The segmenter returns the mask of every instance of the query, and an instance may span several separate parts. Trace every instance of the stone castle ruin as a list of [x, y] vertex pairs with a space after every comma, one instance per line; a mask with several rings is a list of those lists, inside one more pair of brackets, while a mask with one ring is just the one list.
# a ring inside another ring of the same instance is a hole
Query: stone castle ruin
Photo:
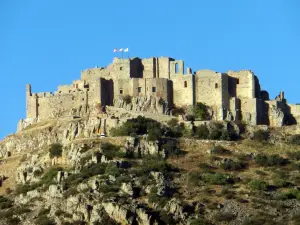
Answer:
[[125, 109], [129, 111], [144, 113], [164, 114], [171, 115], [174, 108], [186, 108], [197, 103], [203, 103], [209, 107], [211, 119], [218, 121], [224, 120], [244, 123], [252, 125], [258, 125], [263, 124], [273, 126], [280, 126], [294, 124], [300, 121], [300, 105], [288, 104], [282, 91], [274, 100], [270, 100], [268, 92], [261, 89], [258, 78], [250, 70], [234, 71], [229, 71], [225, 73], [216, 72], [211, 70], [199, 70], [193, 73], [191, 68], [184, 69], [184, 61], [166, 57], [154, 57], [146, 59], [134, 58], [126, 59], [114, 58], [113, 63], [104, 68], [91, 68], [81, 72], [81, 79], [73, 81], [73, 84], [58, 86], [58, 90], [54, 93], [49, 92], [37, 93], [32, 93], [30, 84], [26, 88], [26, 121], [40, 121], [68, 116], [79, 117], [86, 115], [98, 109], [104, 112], [106, 106]]

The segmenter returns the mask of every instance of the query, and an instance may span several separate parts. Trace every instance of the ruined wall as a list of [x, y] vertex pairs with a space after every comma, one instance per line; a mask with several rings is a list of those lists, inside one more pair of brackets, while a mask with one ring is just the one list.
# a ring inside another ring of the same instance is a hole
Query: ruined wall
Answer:
[[183, 75], [184, 73], [184, 64], [183, 60], [173, 60], [175, 61], [170, 61], [170, 74], [171, 80], [175, 75], [179, 74]]
[[[204, 103], [212, 108], [213, 112], [214, 110], [213, 118], [217, 120], [223, 120], [224, 118], [224, 107], [229, 107], [228, 105], [228, 101], [225, 100], [226, 96], [222, 96], [226, 93], [223, 92], [223, 85], [226, 85], [226, 80], [225, 82], [222, 78], [222, 74], [214, 71], [208, 70], [201, 70], [196, 72], [195, 77], [195, 103], [200, 102]], [[226, 106], [223, 106], [223, 102], [227, 104]]]
[[116, 79], [126, 79], [130, 78], [130, 59], [125, 59], [115, 58], [113, 62], [113, 73], [115, 73], [115, 75]]
[[137, 58], [133, 58], [135, 59], [130, 59], [130, 78], [142, 78], [143, 76], [143, 67], [141, 59]]
[[298, 105], [294, 104], [288, 104], [288, 107], [290, 112], [292, 116], [296, 121], [297, 125], [298, 124], [300, 123], [300, 105], [296, 104]]
[[173, 103], [177, 106], [182, 107], [195, 104], [194, 103], [194, 77], [192, 74], [189, 74], [185, 75], [180, 75], [174, 76], [172, 77], [173, 95]]
[[131, 81], [132, 80], [128, 78], [126, 79], [118, 79], [114, 81], [114, 97], [120, 96], [121, 95], [125, 96], [126, 95], [130, 95], [134, 94], [132, 92], [132, 85], [130, 85]]
[[157, 58], [157, 78], [163, 78], [170, 79], [170, 60], [172, 60], [168, 57], [159, 57], [161, 58]]
[[255, 98], [255, 79], [254, 75], [251, 71], [247, 70], [244, 70], [240, 71], [236, 71], [238, 72], [232, 71], [228, 71], [227, 73], [230, 78], [231, 76], [231, 80], [229, 77], [229, 92], [231, 97], [246, 98]]
[[143, 78], [156, 78], [157, 74], [156, 73], [156, 58], [150, 58], [148, 59], [144, 59], [142, 60], [143, 72]]

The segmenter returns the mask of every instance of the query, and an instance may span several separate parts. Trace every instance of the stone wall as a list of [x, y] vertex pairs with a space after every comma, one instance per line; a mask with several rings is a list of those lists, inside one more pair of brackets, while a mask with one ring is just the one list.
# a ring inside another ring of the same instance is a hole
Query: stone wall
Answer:
[[[282, 124], [278, 118], [282, 116], [279, 111], [283, 113], [283, 118], [291, 118], [294, 116], [296, 120], [300, 121], [300, 106], [294, 105], [286, 105], [286, 101], [280, 101], [280, 106], [276, 103], [269, 101], [269, 97], [267, 91], [261, 91], [258, 78], [250, 70], [234, 71], [229, 71], [226, 73], [220, 73], [210, 70], [200, 70], [193, 74], [191, 69], [187, 68], [186, 74], [184, 74], [184, 61], [166, 57], [152, 57], [147, 59], [131, 58], [114, 58], [113, 63], [104, 68], [93, 68], [82, 71], [80, 80], [76, 80], [70, 85], [60, 85], [54, 94], [48, 92], [36, 93], [32, 93], [30, 84], [26, 88], [26, 114], [27, 118], [33, 118], [46, 119], [54, 117], [59, 117], [67, 115], [81, 115], [88, 113], [88, 109], [96, 107], [97, 104], [108, 106], [112, 106], [116, 103], [124, 108], [131, 108], [128, 106], [123, 106], [122, 100], [124, 96], [129, 95], [135, 98], [137, 108], [133, 107], [132, 110], [149, 111], [148, 107], [140, 106], [138, 104], [147, 105], [150, 101], [152, 106], [161, 99], [166, 103], [168, 110], [174, 106], [184, 107], [200, 102], [209, 106], [212, 113], [212, 119], [216, 120], [243, 121], [252, 125], [259, 124], [268, 124], [275, 126]], [[157, 112], [166, 112], [159, 107], [152, 111]]]
[[295, 120], [300, 122], [300, 105], [296, 104], [298, 105], [292, 104], [288, 104], [289, 109], [291, 114], [295, 119]]
[[223, 94], [222, 87], [225, 83], [222, 79], [222, 74], [214, 71], [208, 70], [201, 70], [196, 72], [195, 77], [195, 102], [200, 102], [204, 103], [209, 106], [212, 109], [213, 113], [213, 118], [216, 120], [223, 120], [224, 116], [223, 109]]

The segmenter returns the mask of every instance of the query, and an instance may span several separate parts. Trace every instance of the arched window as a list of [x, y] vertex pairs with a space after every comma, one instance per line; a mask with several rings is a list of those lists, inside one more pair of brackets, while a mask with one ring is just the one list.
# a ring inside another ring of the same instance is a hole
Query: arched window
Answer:
[[175, 73], [178, 73], [179, 69], [178, 63], [176, 63], [175, 66]]
[[187, 81], [184, 81], [184, 88], [187, 88]]
[[218, 83], [215, 83], [215, 88], [218, 88]]

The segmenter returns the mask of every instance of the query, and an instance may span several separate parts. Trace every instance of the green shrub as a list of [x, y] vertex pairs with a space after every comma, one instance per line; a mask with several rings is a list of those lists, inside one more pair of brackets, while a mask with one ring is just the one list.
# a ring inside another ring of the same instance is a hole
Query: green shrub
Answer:
[[226, 174], [218, 173], [204, 173], [202, 177], [202, 179], [206, 182], [210, 184], [217, 185], [224, 185], [228, 183], [228, 176]]
[[160, 139], [162, 135], [160, 128], [154, 128], [156, 127], [149, 129], [148, 132], [147, 140], [150, 141], [156, 141]]
[[172, 128], [176, 127], [178, 124], [178, 119], [173, 118], [167, 122], [167, 125]]
[[202, 218], [194, 218], [196, 219], [191, 219], [190, 221], [190, 225], [211, 225], [211, 222], [210, 224], [207, 220], [206, 222], [206, 219]]
[[63, 156], [62, 155], [62, 145], [59, 143], [53, 143], [50, 147], [50, 151], [49, 149], [50, 154], [50, 158], [59, 157]]
[[160, 123], [152, 119], [147, 118], [140, 116], [136, 117], [138, 118], [129, 119], [118, 128], [113, 129], [112, 127], [111, 132], [112, 136], [129, 136], [132, 134], [138, 135], [142, 135], [147, 134], [148, 130], [149, 130], [152, 128], [156, 128], [160, 129], [162, 126]]
[[209, 131], [206, 125], [199, 125], [199, 126], [195, 128], [195, 137], [199, 138], [200, 139], [207, 139], [209, 135]]
[[160, 221], [164, 224], [176, 224], [175, 220], [174, 220], [172, 215], [170, 215], [163, 211], [161, 211], [160, 214]]
[[21, 194], [25, 194], [29, 191], [31, 191], [41, 186], [42, 185], [39, 181], [38, 183], [24, 184], [17, 185], [16, 190], [15, 188], [15, 192], [17, 195]]
[[107, 165], [99, 163], [97, 164], [90, 165], [86, 167], [85, 167], [77, 174], [72, 174], [65, 179], [64, 180], [63, 182], [66, 189], [77, 185], [87, 179], [93, 176], [106, 173], [105, 172], [106, 166]]
[[269, 132], [267, 131], [261, 130], [257, 130], [259, 131], [255, 131], [253, 135], [253, 140], [260, 141], [258, 142], [267, 141], [269, 138]]
[[190, 172], [187, 175], [187, 180], [189, 185], [194, 186], [198, 186], [201, 179], [201, 177], [199, 173], [194, 171]]
[[194, 106], [194, 108], [193, 112], [195, 117], [200, 120], [209, 120], [208, 107], [208, 106], [203, 103], [199, 102]]
[[182, 108], [178, 107], [174, 107], [171, 112], [172, 112], [172, 116], [178, 117], [177, 116], [185, 114], [185, 110]]
[[43, 216], [38, 216], [38, 218], [36, 220], [36, 224], [39, 225], [54, 225], [56, 224], [53, 219], [48, 218], [46, 215], [41, 215]]
[[63, 193], [65, 199], [66, 198], [67, 198], [71, 196], [76, 196], [74, 195], [78, 194], [78, 191], [76, 187], [72, 187], [70, 188]]
[[143, 173], [147, 173], [146, 174], [152, 171], [161, 172], [163, 173], [173, 171], [174, 169], [173, 167], [160, 157], [152, 157], [148, 158], [145, 158], [142, 163], [142, 167]]
[[165, 150], [167, 155], [170, 156], [178, 156], [183, 154], [184, 152], [180, 149], [178, 145], [179, 145], [177, 140], [175, 139], [165, 139], [164, 142], [166, 143], [162, 144], [161, 148]]
[[228, 213], [220, 213], [222, 212], [218, 213], [215, 215], [215, 220], [219, 222], [225, 221], [228, 222], [232, 221], [236, 216], [234, 214]]
[[288, 152], [287, 153], [288, 157], [293, 160], [298, 160], [296, 161], [300, 160], [300, 151], [290, 152], [292, 151]]
[[296, 134], [296, 135], [291, 136], [289, 140], [289, 143], [297, 145], [300, 145], [300, 134]]
[[132, 102], [132, 97], [130, 95], [127, 95], [123, 96], [123, 101], [127, 104], [133, 103]]
[[227, 160], [229, 161], [226, 161], [221, 164], [221, 168], [225, 170], [232, 171], [238, 171], [246, 168], [247, 166], [247, 164], [243, 162], [239, 161]]
[[276, 166], [283, 166], [289, 163], [289, 160], [279, 156], [278, 154], [273, 154], [268, 156], [263, 154], [258, 154], [255, 158], [255, 162], [261, 166], [267, 166], [265, 167]]
[[117, 163], [110, 163], [106, 166], [105, 173], [106, 175], [110, 175], [115, 176], [117, 177], [121, 175], [122, 169], [118, 168], [116, 164]]
[[208, 136], [208, 139], [213, 140], [220, 140], [222, 135], [222, 130], [215, 128], [211, 129], [211, 130]]
[[111, 160], [118, 155], [119, 150], [120, 152], [120, 147], [107, 142], [106, 143], [102, 143], [101, 145], [101, 149], [104, 155], [110, 160]]
[[211, 154], [228, 155], [231, 154], [231, 151], [230, 151], [219, 145], [217, 145], [213, 147], [210, 151]]
[[262, 191], [266, 190], [267, 186], [267, 183], [261, 180], [251, 180], [248, 184], [249, 187], [253, 190], [257, 190]]
[[300, 191], [296, 189], [289, 189], [285, 192], [281, 193], [280, 198], [281, 200], [292, 199], [299, 199], [300, 201]]
[[0, 210], [3, 209], [11, 208], [13, 205], [13, 201], [5, 197], [0, 195]]
[[7, 223], [9, 223], [6, 225], [16, 225], [20, 224], [21, 220], [17, 217], [11, 217], [7, 219]]

